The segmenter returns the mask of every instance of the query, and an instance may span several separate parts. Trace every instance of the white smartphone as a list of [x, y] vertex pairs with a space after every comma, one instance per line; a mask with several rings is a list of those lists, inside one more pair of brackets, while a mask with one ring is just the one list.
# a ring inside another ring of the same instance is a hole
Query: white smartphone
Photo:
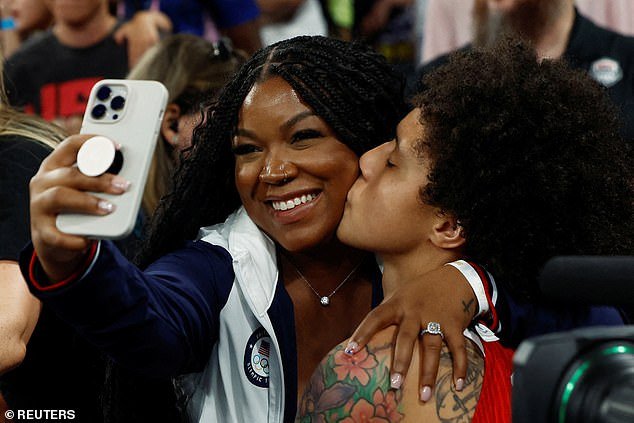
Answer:
[[66, 233], [101, 239], [121, 239], [129, 235], [134, 228], [139, 210], [149, 169], [152, 159], [168, 97], [168, 91], [160, 82], [154, 81], [109, 79], [100, 81], [91, 90], [80, 133], [103, 136], [121, 145], [118, 175], [130, 182], [129, 190], [120, 195], [111, 195], [103, 193], [95, 193], [99, 197], [114, 203], [115, 209], [111, 214], [103, 216], [69, 213], [57, 215], [56, 225], [59, 230]]

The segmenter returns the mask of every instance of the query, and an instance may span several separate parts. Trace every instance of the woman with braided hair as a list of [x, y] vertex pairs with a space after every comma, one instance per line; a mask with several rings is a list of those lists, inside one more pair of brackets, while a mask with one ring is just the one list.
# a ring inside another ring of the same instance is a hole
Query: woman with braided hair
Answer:
[[[193, 134], [193, 148], [177, 170], [175, 186], [157, 208], [149, 240], [136, 265], [124, 259], [108, 241], [95, 241], [58, 232], [53, 221], [60, 210], [104, 215], [113, 208], [90, 192], [125, 195], [125, 182], [110, 174], [88, 178], [70, 167], [87, 135], [70, 136], [43, 164], [31, 185], [32, 245], [22, 252], [21, 268], [33, 293], [123, 366], [154, 376], [175, 376], [193, 372], [181, 380], [191, 421], [277, 422], [294, 420], [298, 396], [325, 353], [350, 336], [363, 318], [382, 299], [381, 274], [372, 254], [344, 245], [335, 236], [348, 191], [358, 174], [358, 156], [392, 138], [397, 124], [407, 111], [403, 101], [403, 82], [380, 55], [366, 46], [317, 36], [282, 41], [257, 52], [229, 82]], [[478, 310], [472, 284], [481, 283], [477, 272], [461, 266], [446, 266], [410, 284], [417, 300], [403, 308], [388, 298], [382, 308], [389, 311], [366, 319], [365, 329], [354, 333], [347, 351], [354, 354], [385, 321], [400, 324], [392, 369], [395, 389], [407, 370], [414, 340], [433, 318], [441, 326], [453, 358], [455, 386], [464, 385], [467, 356], [462, 333]], [[439, 356], [440, 337], [427, 335], [420, 337], [424, 352], [421, 382], [433, 387]], [[389, 317], [391, 309], [406, 320]]]

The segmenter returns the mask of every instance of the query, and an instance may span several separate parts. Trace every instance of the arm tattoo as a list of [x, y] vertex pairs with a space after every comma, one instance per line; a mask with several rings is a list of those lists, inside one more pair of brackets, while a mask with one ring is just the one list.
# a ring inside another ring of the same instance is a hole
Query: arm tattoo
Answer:
[[468, 364], [468, 368], [465, 380], [465, 388], [460, 392], [456, 391], [453, 384], [452, 372], [453, 374], [451, 356], [447, 348], [443, 347], [441, 353], [439, 374], [435, 390], [436, 404], [436, 412], [441, 422], [454, 423], [470, 422], [475, 414], [475, 409], [478, 401], [482, 386], [484, 374], [484, 363], [483, 359], [475, 349], [476, 348], [470, 341], [466, 341]]
[[462, 299], [463, 309], [464, 313], [470, 316], [473, 316], [473, 314], [471, 311], [471, 306], [473, 305], [474, 301], [475, 300], [471, 299], [467, 302], [466, 302], [463, 300]]
[[[334, 421], [351, 422], [360, 421], [364, 418], [371, 421], [400, 422], [403, 418], [401, 403], [401, 390], [390, 390], [389, 356], [390, 358], [391, 342], [377, 347], [366, 347], [353, 356], [349, 356], [343, 352], [343, 346], [337, 346], [320, 364], [313, 374], [300, 402], [298, 415], [295, 421], [303, 423], [328, 422]], [[385, 350], [387, 354], [377, 354]]]

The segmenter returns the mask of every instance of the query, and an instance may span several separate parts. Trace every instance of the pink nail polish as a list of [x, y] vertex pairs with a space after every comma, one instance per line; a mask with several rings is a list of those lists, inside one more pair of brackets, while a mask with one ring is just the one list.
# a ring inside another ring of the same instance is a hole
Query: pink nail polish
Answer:
[[399, 373], [393, 373], [390, 378], [391, 386], [392, 389], [400, 389], [401, 385], [402, 385], [403, 379], [402, 375]]
[[464, 379], [462, 378], [458, 378], [455, 383], [455, 387], [456, 391], [462, 391], [464, 387]]
[[345, 353], [349, 355], [352, 355], [357, 352], [358, 344], [355, 342], [354, 341], [350, 341], [344, 350]]
[[114, 177], [111, 181], [111, 184], [115, 189], [126, 192], [130, 186], [130, 182], [122, 178], [117, 176], [118, 177]]
[[430, 387], [429, 386], [425, 386], [421, 389], [420, 394], [420, 398], [422, 402], [428, 402], [431, 398], [431, 394], [432, 392]]
[[115, 209], [115, 208], [114, 204], [104, 200], [100, 200], [97, 205], [100, 210], [107, 213], [112, 213]]

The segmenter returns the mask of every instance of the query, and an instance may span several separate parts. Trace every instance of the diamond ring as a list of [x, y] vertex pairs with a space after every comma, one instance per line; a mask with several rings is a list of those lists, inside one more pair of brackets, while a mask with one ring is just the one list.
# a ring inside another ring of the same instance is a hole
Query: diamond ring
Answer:
[[429, 322], [426, 328], [421, 331], [420, 334], [421, 336], [426, 334], [427, 333], [434, 335], [440, 335], [442, 339], [444, 339], [444, 335], [441, 329], [440, 323], [436, 322]]

